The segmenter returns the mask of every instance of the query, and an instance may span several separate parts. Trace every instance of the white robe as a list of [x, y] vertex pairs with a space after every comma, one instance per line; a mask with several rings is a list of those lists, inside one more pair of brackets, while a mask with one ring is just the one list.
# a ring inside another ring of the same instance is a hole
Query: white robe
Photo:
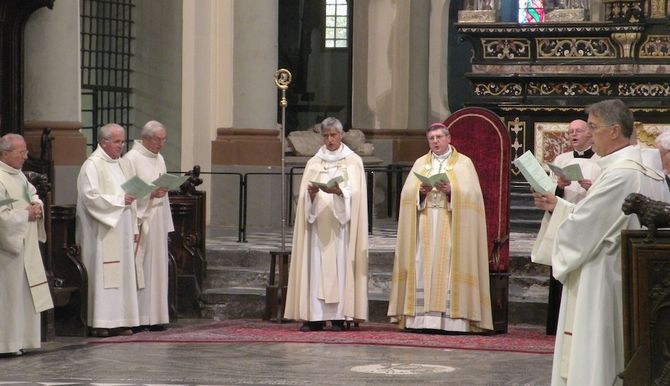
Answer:
[[[343, 144], [337, 152], [330, 152], [324, 146], [307, 162], [301, 183], [294, 231], [285, 316], [289, 319], [316, 321], [331, 320], [366, 320], [368, 314], [367, 301], [367, 215], [365, 175], [361, 158]], [[312, 201], [306, 189], [310, 181], [326, 182], [336, 176], [344, 176], [344, 181], [339, 183], [342, 196], [325, 193], [320, 190]]]
[[[39, 348], [41, 335], [40, 324], [40, 312], [53, 307], [39, 247], [39, 241], [46, 241], [43, 220], [29, 221], [27, 208], [31, 202], [41, 203], [34, 188], [21, 171], [0, 161], [0, 200], [11, 198], [18, 201], [0, 207], [0, 353], [12, 353], [22, 349]], [[31, 293], [31, 282], [34, 288]]]
[[99, 147], [82, 165], [77, 182], [78, 193], [77, 208], [77, 239], [82, 251], [82, 260], [88, 272], [89, 291], [88, 302], [88, 326], [95, 328], [111, 328], [139, 326], [139, 320], [137, 296], [136, 273], [133, 254], [134, 243], [133, 238], [138, 229], [133, 206], [124, 204], [125, 193], [120, 186], [127, 180], [117, 160], [112, 159]]
[[[168, 293], [168, 233], [174, 230], [169, 202], [167, 193], [163, 198], [150, 198], [150, 195], [137, 200], [137, 217], [140, 234], [139, 245], [136, 250], [136, 268], [138, 276], [138, 300], [140, 324], [146, 325], [169, 324]], [[133, 148], [122, 158], [122, 164], [131, 176], [136, 175], [148, 184], [167, 171], [162, 155], [153, 153], [143, 146], [141, 141], [136, 141]]]
[[[594, 182], [601, 173], [601, 169], [595, 161], [600, 158], [599, 156], [594, 154], [592, 158], [574, 158], [574, 153], [570, 151], [558, 155], [553, 162], [555, 164], [561, 167], [564, 167], [573, 164], [579, 164], [584, 178]], [[573, 203], [577, 203], [586, 196], [587, 191], [576, 181], [571, 181], [570, 185], [565, 187], [563, 197], [567, 201]], [[551, 172], [551, 177], [557, 182], [558, 177]]]
[[628, 194], [637, 192], [656, 200], [669, 201], [670, 193], [662, 176], [650, 169], [640, 172], [641, 158], [639, 150], [629, 146], [597, 160], [602, 169], [602, 173], [589, 190], [587, 195], [577, 206], [559, 199], [550, 220], [543, 224], [533, 249], [532, 261], [551, 265], [555, 277], [564, 284], [558, 323], [551, 381], [552, 385], [576, 385], [611, 386], [624, 367], [621, 256], [621, 230], [641, 228], [636, 215], [625, 215], [621, 210], [621, 205]]

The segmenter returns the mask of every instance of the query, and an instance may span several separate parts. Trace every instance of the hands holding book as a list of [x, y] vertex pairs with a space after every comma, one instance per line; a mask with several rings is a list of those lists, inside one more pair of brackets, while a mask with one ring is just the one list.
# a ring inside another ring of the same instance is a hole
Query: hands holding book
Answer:
[[534, 201], [535, 206], [540, 209], [551, 212], [555, 208], [557, 201], [557, 197], [551, 193], [547, 193], [543, 194], [533, 191], [533, 195]]

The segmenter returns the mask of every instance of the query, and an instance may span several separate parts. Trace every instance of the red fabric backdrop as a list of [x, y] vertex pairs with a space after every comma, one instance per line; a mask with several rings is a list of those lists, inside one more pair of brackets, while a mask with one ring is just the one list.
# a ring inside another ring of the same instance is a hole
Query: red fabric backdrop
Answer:
[[449, 129], [451, 136], [451, 144], [461, 153], [471, 158], [478, 173], [486, 210], [490, 272], [507, 272], [509, 267], [509, 234], [511, 145], [507, 128], [499, 116], [487, 109], [475, 107], [469, 107], [456, 111], [443, 122]]

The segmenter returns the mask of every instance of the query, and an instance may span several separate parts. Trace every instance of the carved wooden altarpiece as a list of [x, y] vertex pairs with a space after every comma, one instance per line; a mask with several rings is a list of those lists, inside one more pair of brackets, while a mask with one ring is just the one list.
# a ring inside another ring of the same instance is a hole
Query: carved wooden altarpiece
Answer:
[[[485, 23], [471, 22], [454, 24], [453, 30], [461, 40], [450, 45], [449, 66], [450, 107], [453, 112], [464, 106], [476, 106], [488, 108], [502, 117], [510, 133], [513, 160], [527, 150], [546, 155], [561, 151], [570, 145], [566, 142], [559, 143], [569, 122], [575, 119], [586, 119], [584, 109], [586, 105], [606, 99], [618, 98], [623, 100], [642, 124], [670, 128], [670, 27], [666, 1], [603, 0], [590, 2], [602, 6], [600, 21], [545, 22], [533, 24], [502, 22]], [[515, 180], [523, 180], [514, 166], [512, 172]], [[538, 144], [550, 144], [547, 148], [537, 148]]]

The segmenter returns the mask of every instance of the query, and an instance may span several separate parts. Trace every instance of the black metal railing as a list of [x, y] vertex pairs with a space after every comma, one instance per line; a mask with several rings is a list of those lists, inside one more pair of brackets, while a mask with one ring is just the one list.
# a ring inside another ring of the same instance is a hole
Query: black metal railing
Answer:
[[[368, 232], [372, 234], [374, 218], [375, 178], [375, 173], [383, 173], [386, 177], [386, 187], [385, 192], [387, 204], [386, 208], [388, 217], [394, 217], [397, 221], [402, 185], [406, 174], [412, 167], [405, 164], [390, 164], [386, 166], [373, 166], [364, 168], [367, 186], [368, 220]], [[238, 176], [238, 242], [247, 242], [248, 229], [247, 225], [249, 205], [254, 205], [249, 198], [249, 190], [251, 183], [258, 176], [281, 176], [282, 172], [252, 172], [246, 173], [224, 172], [201, 172], [201, 174], [215, 176], [219, 175]], [[293, 226], [293, 210], [294, 178], [302, 175], [303, 166], [290, 167], [289, 172], [284, 174], [288, 184], [287, 201], [287, 209], [288, 225]], [[173, 174], [183, 174], [184, 172], [169, 171]]]

